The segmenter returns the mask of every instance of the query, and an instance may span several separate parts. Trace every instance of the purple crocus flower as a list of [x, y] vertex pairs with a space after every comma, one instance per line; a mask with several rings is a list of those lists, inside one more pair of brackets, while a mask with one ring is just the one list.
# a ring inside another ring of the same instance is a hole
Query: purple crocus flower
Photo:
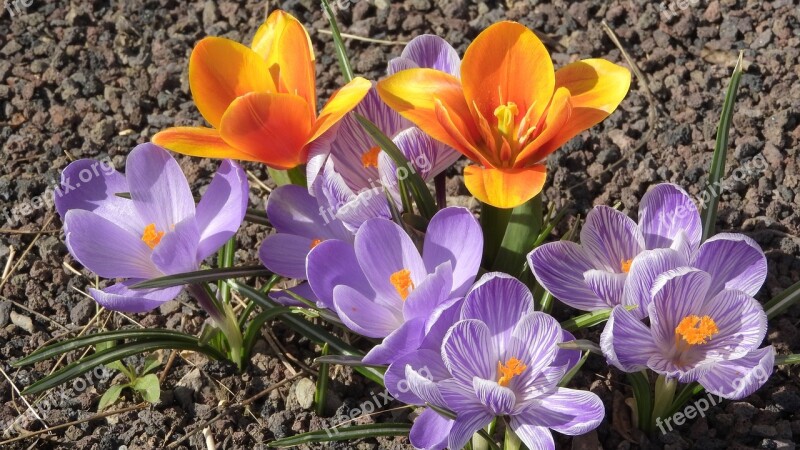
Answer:
[[[444, 418], [430, 408], [415, 420], [410, 435], [411, 443], [418, 449], [462, 448], [474, 433], [486, 426], [497, 416], [507, 417], [513, 430], [530, 449], [555, 448], [550, 429], [569, 435], [579, 435], [597, 427], [604, 416], [604, 406], [594, 393], [557, 387], [564, 374], [577, 363], [581, 352], [561, 349], [557, 346], [565, 339], [572, 339], [550, 315], [535, 311], [532, 295], [526, 286], [514, 278], [501, 273], [491, 273], [483, 276], [463, 301], [460, 318], [446, 333], [440, 343], [441, 351], [421, 350], [413, 357], [409, 355], [393, 364], [405, 363], [405, 381], [411, 394], [407, 398], [413, 403], [424, 403], [455, 412], [455, 420]], [[396, 378], [394, 366], [387, 373], [387, 386], [402, 385]]]
[[[163, 289], [133, 290], [129, 286], [148, 279], [198, 270], [200, 263], [224, 244], [238, 229], [246, 212], [248, 185], [244, 172], [236, 163], [224, 160], [200, 202], [196, 206], [187, 181], [177, 162], [167, 151], [155, 145], [148, 143], [137, 146], [128, 156], [125, 175], [115, 171], [91, 171], [98, 162], [86, 159], [73, 162], [62, 173], [62, 189], [56, 192], [55, 206], [63, 221], [67, 247], [75, 259], [91, 271], [104, 278], [121, 278], [125, 280], [102, 290], [89, 289], [90, 294], [101, 305], [110, 310], [135, 313], [148, 311], [176, 297], [184, 287], [178, 286]], [[130, 193], [130, 199], [119, 197], [117, 193]], [[68, 192], [63, 186], [73, 186]]]
[[726, 288], [738, 289], [755, 296], [766, 278], [766, 259], [761, 249], [752, 239], [740, 234], [720, 233], [701, 244], [701, 220], [696, 207], [686, 192], [676, 185], [665, 183], [656, 186], [644, 195], [641, 201], [638, 224], [621, 212], [605, 206], [596, 206], [588, 215], [580, 236], [581, 244], [565, 241], [547, 243], [533, 250], [528, 256], [529, 264], [537, 280], [560, 301], [577, 309], [590, 311], [622, 305], [638, 306], [634, 313], [642, 318], [648, 313], [647, 305], [636, 303], [646, 298], [656, 277], [665, 271], [689, 265], [708, 272], [712, 278], [710, 296]]
[[466, 208], [450, 207], [437, 212], [429, 223], [421, 254], [408, 234], [394, 222], [380, 218], [371, 219], [361, 227], [355, 237], [354, 245], [338, 240], [323, 241], [309, 253], [307, 260], [307, 272], [309, 283], [321, 304], [336, 311], [343, 323], [355, 332], [368, 337], [385, 339], [365, 357], [365, 362], [372, 364], [389, 364], [396, 358], [410, 351], [416, 350], [435, 319], [469, 289], [478, 271], [483, 247], [483, 236], [478, 222]]
[[707, 391], [724, 398], [739, 399], [748, 396], [764, 384], [773, 371], [775, 353], [772, 345], [759, 349], [767, 329], [767, 317], [760, 303], [743, 291], [735, 289], [724, 289], [712, 295], [715, 279], [709, 273], [690, 267], [683, 267], [666, 272], [658, 277], [649, 298], [640, 302], [649, 306], [649, 326], [622, 306], [615, 307], [601, 337], [601, 347], [609, 363], [626, 372], [635, 372], [648, 368], [671, 379], [686, 383], [698, 381]]

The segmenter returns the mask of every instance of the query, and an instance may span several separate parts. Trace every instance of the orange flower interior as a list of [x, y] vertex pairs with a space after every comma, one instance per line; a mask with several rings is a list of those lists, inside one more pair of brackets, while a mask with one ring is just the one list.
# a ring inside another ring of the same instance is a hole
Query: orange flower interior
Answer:
[[527, 366], [521, 361], [516, 358], [512, 357], [504, 364], [500, 361], [498, 361], [498, 373], [499, 375], [498, 384], [502, 386], [506, 387], [514, 377], [520, 375], [527, 369]]
[[689, 345], [697, 345], [707, 343], [710, 338], [719, 333], [719, 330], [714, 320], [708, 316], [704, 316], [700, 317], [695, 315], [689, 315], [683, 319], [675, 329], [676, 337]]
[[629, 272], [632, 264], [633, 259], [627, 259], [629, 260], [625, 260], [621, 261], [621, 268], [622, 272], [627, 273]]
[[415, 286], [411, 278], [411, 272], [407, 269], [402, 269], [390, 275], [390, 281], [402, 299], [406, 300], [411, 290], [413, 290]]
[[310, 245], [310, 249], [312, 249], [316, 247], [318, 245], [323, 242], [323, 239], [313, 239]]
[[374, 146], [363, 153], [361, 158], [362, 164], [364, 168], [374, 167], [377, 168], [378, 166], [378, 157], [381, 150], [379, 146]]
[[147, 244], [153, 250], [160, 242], [165, 233], [166, 232], [161, 231], [157, 231], [154, 222], [145, 227], [141, 240]]

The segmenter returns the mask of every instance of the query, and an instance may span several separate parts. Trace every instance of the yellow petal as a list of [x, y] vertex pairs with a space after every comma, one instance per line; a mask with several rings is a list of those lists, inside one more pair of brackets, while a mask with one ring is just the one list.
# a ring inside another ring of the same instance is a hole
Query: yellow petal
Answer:
[[465, 100], [460, 80], [446, 73], [432, 69], [410, 69], [399, 72], [378, 82], [377, 89], [383, 101], [432, 137], [450, 146], [474, 160], [478, 160], [477, 151], [481, 138], [469, 108]]
[[535, 139], [520, 152], [515, 161], [514, 167], [523, 167], [538, 163], [545, 159], [549, 154], [558, 147], [552, 148], [549, 144], [555, 137], [559, 136], [563, 129], [568, 126], [572, 119], [572, 107], [570, 101], [570, 94], [568, 90], [562, 87], [557, 89], [546, 112], [545, 120], [539, 125], [541, 129]]
[[361, 77], [356, 77], [347, 84], [338, 90], [328, 101], [321, 111], [314, 124], [309, 142], [316, 140], [316, 139], [340, 120], [349, 112], [355, 108], [358, 104], [366, 95], [372, 87], [372, 83]]
[[222, 116], [234, 99], [249, 92], [270, 92], [275, 90], [275, 86], [270, 77], [266, 62], [248, 47], [225, 38], [207, 37], [200, 41], [192, 51], [189, 66], [189, 84], [195, 102], [201, 114], [215, 128], [219, 127]]
[[286, 170], [307, 162], [307, 144], [313, 119], [308, 115], [308, 106], [303, 98], [295, 95], [276, 93], [252, 93], [237, 98], [223, 116], [220, 128], [220, 134], [227, 143], [249, 153], [257, 156], [260, 161], [275, 169]]
[[174, 152], [191, 156], [226, 159], [233, 159], [249, 161], [260, 161], [257, 157], [228, 145], [222, 138], [217, 130], [211, 128], [197, 127], [174, 127], [161, 131], [152, 137], [153, 143]]
[[541, 192], [546, 179], [546, 168], [543, 164], [520, 169], [507, 169], [485, 168], [473, 165], [464, 168], [464, 179], [467, 189], [480, 201], [499, 208], [513, 208], [522, 204]]
[[[251, 43], [251, 48], [257, 53], [267, 60], [273, 48], [276, 31], [285, 26], [288, 21], [296, 21], [296, 18], [282, 10], [275, 10], [269, 16], [265, 22], [258, 29]], [[309, 56], [311, 60], [315, 59], [310, 38], [306, 32], [307, 41], [308, 39]]]
[[519, 112], [516, 121], [516, 125], [530, 108], [532, 118], [538, 119], [547, 107], [554, 92], [555, 79], [552, 61], [547, 50], [535, 34], [523, 25], [515, 22], [499, 22], [489, 27], [479, 34], [466, 50], [461, 67], [461, 79], [467, 104], [479, 110], [483, 117], [494, 118], [495, 109], [510, 102], [515, 104]]

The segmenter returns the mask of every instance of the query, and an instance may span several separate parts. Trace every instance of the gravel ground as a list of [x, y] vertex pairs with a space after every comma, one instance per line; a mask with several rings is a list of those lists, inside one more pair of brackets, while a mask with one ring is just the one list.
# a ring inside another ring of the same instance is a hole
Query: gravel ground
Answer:
[[[81, 293], [95, 280], [68, 255], [59, 232], [61, 224], [49, 200], [60, 172], [73, 158], [108, 158], [121, 169], [128, 150], [167, 126], [203, 123], [188, 94], [187, 61], [194, 42], [209, 34], [247, 42], [266, 13], [265, 2], [160, 0], [117, 2], [23, 0], [18, 11], [3, 10], [0, 19], [0, 139], [3, 143], [3, 164], [0, 173], [0, 263], [13, 262], [0, 282], [0, 368], [14, 381], [0, 380], [0, 423], [34, 431], [76, 421], [51, 433], [0, 446], [4, 448], [70, 448], [103, 449], [206, 448], [199, 430], [229, 404], [240, 402], [289, 377], [298, 377], [244, 408], [235, 408], [208, 426], [220, 449], [266, 448], [261, 442], [340, 423], [339, 417], [375, 397], [379, 389], [344, 367], [336, 371], [325, 417], [317, 417], [309, 406], [308, 366], [320, 349], [276, 322], [258, 343], [252, 365], [244, 375], [234, 375], [231, 367], [191, 357], [179, 358], [164, 375], [161, 401], [154, 406], [85, 422], [97, 412], [97, 401], [113, 380], [95, 377], [36, 399], [40, 422], [12, 390], [29, 384], [54, 368], [52, 360], [17, 372], [6, 364], [67, 333], [104, 324], [108, 328], [138, 324], [198, 331], [205, 317], [186, 301], [171, 302], [152, 314], [129, 317], [97, 312], [94, 303]], [[337, 10], [344, 33], [402, 42], [422, 33], [436, 33], [448, 39], [461, 52], [479, 31], [497, 20], [518, 20], [537, 31], [549, 47], [557, 67], [579, 58], [602, 57], [622, 63], [622, 55], [604, 32], [600, 21], [608, 22], [648, 81], [637, 81], [618, 112], [550, 157], [546, 199], [570, 207], [570, 216], [584, 215], [592, 205], [620, 203], [626, 212], [635, 213], [639, 197], [654, 183], [668, 181], [680, 184], [698, 198], [718, 191], [721, 201], [717, 229], [743, 231], [759, 242], [769, 257], [769, 277], [758, 298], [765, 301], [800, 278], [800, 182], [798, 159], [800, 140], [800, 10], [797, 1], [692, 0], [668, 1], [621, 0], [472, 2], [465, 0], [340, 0]], [[608, 405], [607, 420], [589, 437], [559, 440], [563, 448], [794, 448], [800, 433], [800, 383], [797, 369], [781, 368], [764, 388], [742, 402], [725, 401], [675, 431], [649, 439], [631, 433], [624, 378], [593, 356], [573, 384], [596, 391]], [[746, 64], [733, 123], [725, 184], [709, 187], [706, 178], [724, 91], [738, 50], [743, 50]], [[319, 31], [328, 27], [315, 0], [291, 0], [267, 5], [290, 11], [308, 26], [316, 49], [321, 99], [341, 84], [330, 36]], [[398, 54], [403, 46], [347, 40], [356, 73], [375, 79], [381, 76], [389, 58]], [[795, 307], [770, 325], [768, 340], [783, 354], [800, 352], [800, 308]], [[238, 264], [255, 263], [255, 249], [269, 230], [250, 224], [239, 233]], [[207, 183], [216, 163], [181, 157], [182, 166], [196, 189]], [[380, 401], [378, 415], [357, 417], [356, 423], [406, 420], [410, 410]], [[407, 440], [398, 438], [314, 447], [372, 449], [408, 448]], [[470, 204], [457, 169], [447, 180], [451, 203]], [[266, 190], [253, 183], [250, 206], [262, 208]], [[267, 180], [266, 171], [256, 165], [246, 165], [256, 179]], [[117, 407], [136, 407], [138, 399], [128, 396]]]

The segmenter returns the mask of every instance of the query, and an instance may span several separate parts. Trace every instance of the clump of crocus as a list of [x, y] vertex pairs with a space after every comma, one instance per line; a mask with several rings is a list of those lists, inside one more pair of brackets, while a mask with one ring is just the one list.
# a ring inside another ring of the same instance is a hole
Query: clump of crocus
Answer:
[[443, 339], [440, 352], [424, 351], [405, 367], [406, 381], [411, 392], [425, 403], [441, 410], [449, 410], [456, 415], [454, 420], [441, 416], [431, 408], [416, 419], [410, 434], [412, 444], [417, 448], [462, 448], [474, 434], [498, 417], [506, 417], [511, 430], [531, 449], [555, 448], [551, 430], [570, 435], [583, 434], [597, 427], [604, 416], [604, 408], [600, 398], [590, 392], [558, 387], [559, 383], [567, 371], [577, 363], [580, 352], [560, 349], [558, 345], [568, 336], [554, 318], [544, 313], [535, 311], [532, 295], [524, 284], [505, 274], [491, 273], [485, 275], [464, 299], [459, 321], [449, 328]]
[[641, 299], [641, 304], [646, 304], [649, 311], [649, 327], [623, 306], [615, 307], [601, 337], [601, 347], [609, 363], [626, 372], [637, 372], [649, 368], [663, 377], [663, 381], [674, 393], [674, 382], [699, 382], [706, 390], [723, 398], [738, 399], [748, 396], [764, 384], [773, 371], [775, 352], [772, 346], [759, 348], [765, 336], [767, 328], [767, 317], [759, 302], [742, 290], [726, 288], [715, 293], [713, 275], [694, 268], [682, 267], [660, 275], [647, 299]]
[[[111, 310], [136, 313], [149, 311], [174, 298], [183, 290], [182, 286], [154, 289], [133, 290], [130, 286], [145, 280], [198, 270], [201, 262], [220, 248], [238, 229], [246, 212], [248, 184], [243, 170], [231, 161], [223, 161], [200, 202], [196, 205], [187, 181], [177, 162], [167, 151], [152, 144], [142, 144], [133, 149], [127, 159], [125, 175], [117, 171], [97, 173], [87, 181], [83, 180], [72, 189], [56, 196], [55, 204], [64, 224], [65, 240], [69, 251], [78, 262], [101, 277], [125, 280], [101, 290], [89, 289], [90, 294], [101, 305]], [[85, 159], [71, 163], [62, 174], [63, 185], [97, 162]], [[221, 319], [220, 312], [208, 305], [201, 305], [217, 319]]]
[[411, 238], [400, 226], [388, 220], [379, 218], [368, 220], [356, 233], [354, 245], [338, 240], [328, 240], [317, 245], [309, 254], [307, 260], [307, 274], [310, 285], [320, 303], [335, 311], [347, 327], [363, 336], [386, 339], [366, 356], [364, 361], [371, 364], [387, 364], [407, 352], [417, 349], [423, 338], [430, 319], [457, 298], [463, 296], [474, 280], [479, 268], [483, 239], [479, 224], [466, 208], [450, 207], [437, 212], [428, 225], [421, 255]]
[[226, 158], [262, 162], [275, 169], [290, 169], [307, 162], [309, 144], [334, 125], [361, 100], [372, 85], [364, 78], [356, 78], [339, 90], [317, 115], [315, 59], [306, 30], [294, 17], [282, 11], [274, 11], [258, 30], [249, 47], [225, 38], [207, 37], [198, 43], [191, 54], [189, 66], [189, 83], [193, 98], [200, 112], [211, 127], [178, 127], [165, 130], [153, 136], [153, 142], [179, 153], [201, 157]]
[[628, 92], [631, 74], [627, 69], [602, 59], [589, 59], [576, 62], [555, 71], [549, 53], [533, 32], [521, 24], [513, 22], [500, 22], [484, 30], [468, 47], [460, 67], [461, 79], [440, 71], [418, 68], [402, 71], [378, 83], [378, 89], [384, 101], [430, 135], [461, 152], [476, 164], [465, 168], [464, 176], [465, 183], [470, 192], [481, 201], [499, 208], [515, 207], [532, 198], [543, 189], [546, 171], [543, 162], [547, 156], [580, 132], [598, 123], [613, 112]]
[[544, 244], [531, 252], [528, 257], [530, 267], [539, 283], [565, 304], [581, 310], [591, 311], [613, 307], [617, 305], [636, 306], [632, 313], [643, 318], [648, 312], [649, 292], [657, 276], [664, 272], [683, 266], [691, 265], [709, 273], [712, 280], [710, 290], [712, 295], [725, 288], [741, 290], [751, 296], [756, 294], [766, 279], [767, 269], [766, 259], [760, 247], [750, 238], [740, 234], [720, 233], [701, 244], [701, 219], [696, 207], [686, 192], [676, 185], [665, 183], [654, 187], [643, 196], [639, 207], [638, 224], [622, 212], [606, 206], [597, 206], [588, 214], [580, 235], [581, 243], [561, 241]]

